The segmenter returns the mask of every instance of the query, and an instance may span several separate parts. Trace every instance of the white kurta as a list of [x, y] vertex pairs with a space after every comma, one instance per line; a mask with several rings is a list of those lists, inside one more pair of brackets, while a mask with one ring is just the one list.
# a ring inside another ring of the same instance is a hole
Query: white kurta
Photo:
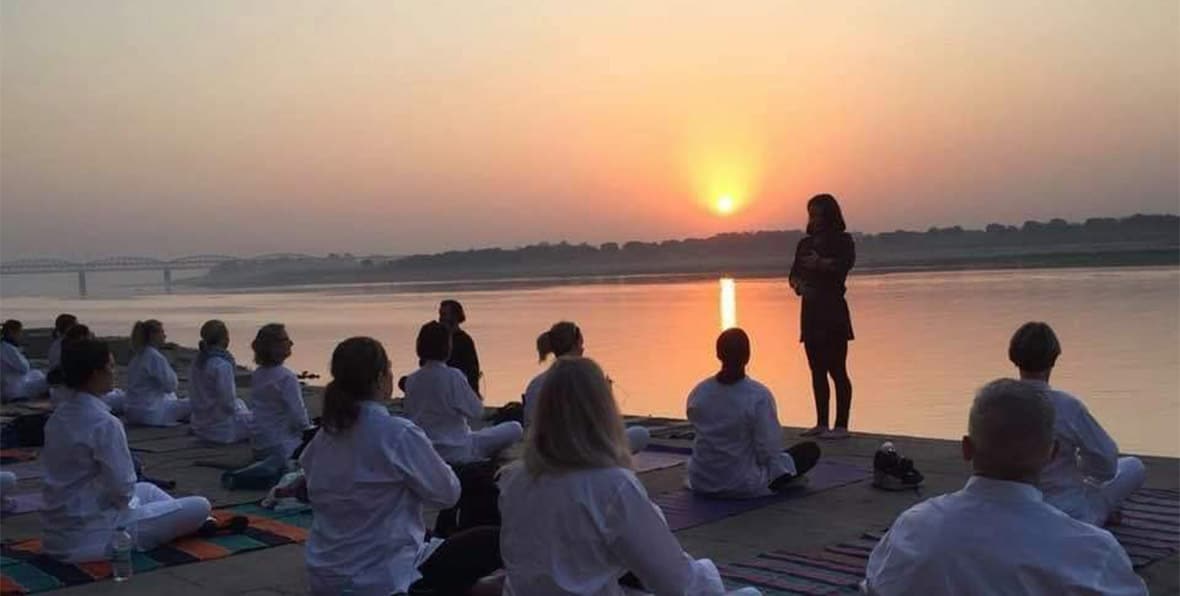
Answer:
[[251, 432], [252, 414], [243, 401], [237, 398], [234, 365], [224, 358], [208, 358], [201, 368], [195, 359], [189, 373], [189, 398], [192, 410], [190, 423], [193, 434], [206, 441], [225, 444], [234, 443], [248, 439]]
[[1141, 463], [1132, 457], [1120, 462], [1118, 446], [1079, 399], [1068, 393], [1054, 389], [1043, 381], [1024, 381], [1045, 391], [1053, 404], [1055, 412], [1055, 437], [1058, 443], [1058, 453], [1051, 463], [1042, 471], [1039, 485], [1046, 501], [1075, 518], [1096, 525], [1102, 525], [1121, 500], [1141, 486], [1145, 478], [1145, 472]]
[[864, 585], [869, 593], [883, 596], [923, 594], [994, 595], [1102, 594], [1120, 596], [1147, 595], [1145, 584], [1134, 572], [1124, 549], [1109, 532], [1074, 519], [1043, 501], [1041, 492], [1032, 485], [973, 476], [961, 491], [929, 499], [904, 512], [871, 554]]
[[504, 594], [521, 596], [538, 594], [592, 596], [625, 594], [617, 580], [629, 571], [635, 574], [647, 589], [658, 595], [719, 595], [725, 592], [716, 567], [708, 559], [693, 560], [682, 548], [633, 472], [622, 468], [589, 469], [533, 478], [521, 464], [507, 468], [500, 478], [501, 552], [507, 573]]
[[133, 357], [128, 365], [126, 396], [124, 404], [124, 413], [128, 423], [133, 424], [155, 426], [172, 426], [189, 416], [189, 404], [187, 400], [179, 400], [176, 394], [178, 387], [178, 378], [167, 358], [153, 346], [146, 346]]
[[428, 555], [423, 516], [423, 507], [448, 508], [456, 503], [460, 494], [459, 481], [448, 465], [438, 456], [425, 434], [409, 420], [391, 416], [382, 405], [371, 401], [363, 403], [354, 427], [337, 435], [322, 429], [304, 450], [300, 460], [307, 478], [308, 495], [315, 514], [306, 549], [306, 563], [313, 594], [341, 594], [347, 587], [353, 595], [383, 595], [405, 591], [420, 575], [416, 568]]
[[427, 361], [420, 369], [408, 376], [406, 381], [404, 405], [406, 416], [425, 432], [440, 455], [448, 462], [461, 463], [474, 459], [472, 435], [468, 420], [479, 420], [483, 412], [483, 403], [473, 390], [462, 372], [439, 361]]
[[688, 464], [688, 482], [694, 491], [731, 497], [753, 497], [770, 494], [769, 483], [785, 473], [795, 474], [796, 469], [791, 456], [783, 450], [783, 437], [774, 399], [768, 388], [748, 377], [731, 385], [723, 385], [711, 377], [698, 384], [688, 396], [687, 418], [693, 424], [695, 433], [692, 456]]
[[48, 383], [43, 372], [31, 368], [27, 359], [18, 347], [6, 341], [0, 341], [0, 399], [7, 401], [30, 399], [44, 394], [48, 389]]
[[[40, 456], [44, 469], [43, 495], [45, 507], [41, 514], [44, 553], [72, 562], [104, 559], [116, 526], [125, 525], [136, 535], [145, 534], [139, 545], [148, 549], [178, 534], [194, 530], [209, 514], [209, 503], [198, 496], [176, 501], [153, 486], [136, 482], [136, 475], [122, 424], [97, 397], [83, 392], [72, 395], [56, 408], [46, 423], [45, 443]], [[151, 522], [190, 508], [194, 512], [176, 533]]]
[[273, 453], [288, 459], [302, 442], [302, 432], [310, 426], [309, 418], [299, 382], [295, 374], [284, 366], [262, 366], [253, 371], [251, 383], [251, 405], [254, 422], [253, 446], [255, 450], [269, 455]]

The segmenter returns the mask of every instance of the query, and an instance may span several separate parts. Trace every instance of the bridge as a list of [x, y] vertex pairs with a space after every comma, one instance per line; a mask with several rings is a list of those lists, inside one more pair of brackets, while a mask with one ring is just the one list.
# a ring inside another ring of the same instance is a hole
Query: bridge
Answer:
[[166, 290], [171, 291], [172, 271], [183, 270], [207, 269], [226, 263], [255, 263], [273, 261], [317, 259], [317, 257], [295, 253], [273, 253], [248, 258], [211, 254], [195, 255], [172, 259], [160, 259], [136, 256], [119, 256], [79, 262], [55, 258], [34, 258], [0, 262], [0, 275], [21, 275], [77, 272], [78, 277], [79, 295], [86, 297], [86, 273], [121, 271], [162, 271]]

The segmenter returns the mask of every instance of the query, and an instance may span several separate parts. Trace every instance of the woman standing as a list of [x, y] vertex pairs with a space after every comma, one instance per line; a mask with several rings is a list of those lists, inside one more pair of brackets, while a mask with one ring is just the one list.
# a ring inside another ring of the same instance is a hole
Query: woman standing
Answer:
[[[848, 304], [845, 298], [847, 276], [855, 262], [855, 246], [851, 235], [847, 233], [841, 210], [835, 198], [828, 194], [819, 194], [810, 199], [807, 206], [809, 218], [806, 237], [799, 242], [789, 277], [790, 285], [802, 299], [801, 318], [801, 340], [804, 345], [811, 373], [817, 416], [816, 426], [804, 432], [804, 437], [817, 435], [826, 439], [843, 439], [848, 437], [849, 414], [852, 397], [852, 387], [846, 365], [848, 342], [854, 338]], [[834, 427], [829, 430], [829, 375], [835, 387], [837, 410]]]
[[188, 418], [190, 413], [190, 402], [186, 399], [179, 399], [176, 394], [178, 387], [178, 378], [169, 361], [158, 349], [164, 345], [167, 337], [162, 322], [153, 319], [135, 322], [131, 336], [131, 346], [134, 354], [128, 366], [126, 398], [124, 408], [127, 423], [150, 426], [173, 426]]

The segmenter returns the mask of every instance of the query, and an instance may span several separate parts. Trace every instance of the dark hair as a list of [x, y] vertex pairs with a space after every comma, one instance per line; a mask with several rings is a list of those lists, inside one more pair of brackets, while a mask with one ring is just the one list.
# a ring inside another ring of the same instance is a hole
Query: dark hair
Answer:
[[718, 337], [716, 343], [716, 355], [723, 364], [730, 366], [745, 366], [750, 360], [751, 351], [749, 337], [743, 329], [734, 327], [723, 331]]
[[9, 319], [4, 321], [2, 325], [0, 325], [0, 336], [6, 339], [10, 338], [12, 333], [20, 332], [23, 328], [22, 324], [19, 320]]
[[83, 339], [62, 350], [62, 372], [65, 385], [73, 389], [81, 389], [88, 383], [95, 373], [106, 369], [111, 357], [111, 351], [107, 343], [99, 340], [91, 339]]
[[416, 353], [420, 359], [425, 360], [447, 361], [450, 357], [452, 346], [451, 331], [444, 325], [434, 320], [421, 326], [416, 342]]
[[55, 339], [61, 337], [73, 326], [78, 322], [76, 315], [66, 313], [62, 313], [57, 316], [54, 323], [54, 330], [51, 336]]
[[846, 226], [841, 209], [835, 197], [829, 194], [819, 194], [812, 197], [808, 202], [807, 207], [809, 211], [814, 208], [819, 209], [824, 225], [822, 229], [816, 229], [809, 221], [806, 232], [810, 235], [824, 232], [835, 233], [841, 233], [846, 231]]
[[1028, 322], [1023, 325], [1015, 332], [1010, 341], [1008, 353], [1010, 361], [1022, 371], [1034, 372], [1038, 373], [1046, 371], [1054, 367], [1057, 359], [1061, 353], [1060, 343], [1056, 335], [1050, 326], [1043, 322]]
[[350, 429], [355, 423], [359, 414], [361, 402], [372, 399], [382, 374], [389, 374], [390, 363], [385, 350], [380, 342], [368, 337], [352, 337], [338, 344], [333, 353], [331, 363], [332, 380], [327, 384], [324, 393], [322, 424], [324, 429], [330, 432], [341, 432]]
[[260, 328], [251, 344], [254, 355], [254, 362], [260, 366], [277, 366], [282, 364], [285, 358], [279, 355], [277, 348], [286, 333], [285, 325], [278, 323], [269, 323]]
[[571, 322], [563, 321], [555, 324], [547, 331], [538, 336], [536, 343], [539, 361], [543, 362], [549, 354], [559, 357], [566, 355], [574, 349], [582, 338], [582, 334], [579, 327]]
[[137, 321], [133, 326], [130, 339], [131, 347], [133, 352], [138, 352], [144, 349], [149, 343], [151, 338], [155, 333], [163, 331], [163, 325], [159, 320], [153, 319], [149, 319], [144, 321]]
[[78, 323], [72, 326], [68, 329], [62, 337], [62, 344], [63, 350], [68, 346], [85, 339], [94, 339], [90, 329], [87, 325]]
[[465, 312], [463, 307], [457, 300], [451, 299], [447, 299], [440, 302], [439, 308], [450, 308], [455, 311], [457, 318], [457, 323], [461, 324], [465, 322], [466, 320]]

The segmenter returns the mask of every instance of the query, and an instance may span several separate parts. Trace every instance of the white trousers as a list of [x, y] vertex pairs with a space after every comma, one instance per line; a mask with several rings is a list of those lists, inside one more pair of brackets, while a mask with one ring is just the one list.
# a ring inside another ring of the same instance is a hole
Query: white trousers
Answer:
[[140, 550], [149, 550], [183, 536], [195, 533], [210, 516], [211, 506], [207, 498], [196, 496], [173, 498], [158, 487], [149, 483], [141, 482], [135, 484], [135, 497], [138, 501], [137, 507], [130, 513], [134, 524], [136, 544]]
[[1122, 457], [1118, 459], [1117, 471], [1115, 477], [1103, 485], [1091, 487], [1087, 494], [1087, 499], [1090, 505], [1089, 510], [1089, 519], [1081, 520], [1100, 527], [1105, 524], [1110, 515], [1119, 508], [1122, 502], [1145, 483], [1146, 477], [1146, 470], [1142, 461], [1135, 457]]
[[472, 451], [470, 461], [478, 461], [491, 458], [504, 449], [523, 439], [523, 427], [519, 422], [509, 421], [475, 431], [471, 433]]
[[17, 379], [4, 379], [2, 401], [21, 401], [39, 397], [48, 391], [49, 385], [45, 373], [39, 370], [34, 369], [29, 371]]
[[124, 400], [124, 415], [128, 424], [150, 426], [175, 426], [190, 416], [191, 410], [191, 405], [188, 399], [179, 399], [173, 394], [167, 394], [157, 399], [153, 399], [150, 403], [145, 404], [137, 400]]

